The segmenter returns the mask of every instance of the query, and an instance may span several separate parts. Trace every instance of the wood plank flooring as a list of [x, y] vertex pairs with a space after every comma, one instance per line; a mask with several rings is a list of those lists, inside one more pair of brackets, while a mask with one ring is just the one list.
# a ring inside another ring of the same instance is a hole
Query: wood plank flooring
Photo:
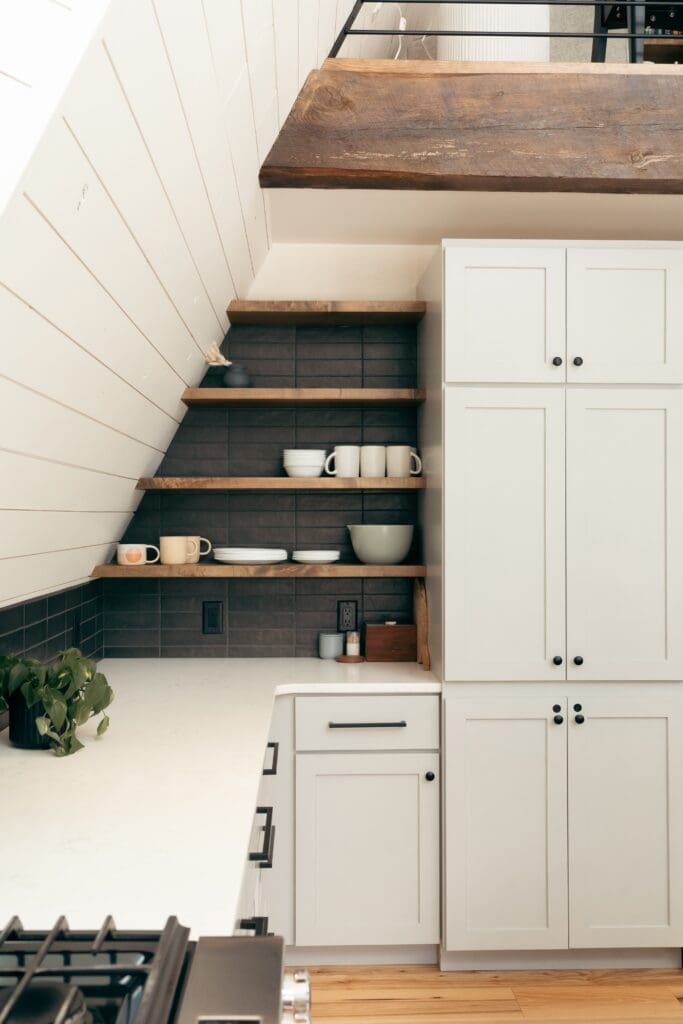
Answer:
[[683, 1024], [683, 970], [597, 970], [441, 973], [436, 967], [414, 966], [384, 967], [317, 967], [311, 969], [313, 998], [312, 1017], [315, 1024], [464, 1024], [470, 1022], [505, 1024], [522, 1021], [546, 1024], [605, 1021], [611, 1024]]

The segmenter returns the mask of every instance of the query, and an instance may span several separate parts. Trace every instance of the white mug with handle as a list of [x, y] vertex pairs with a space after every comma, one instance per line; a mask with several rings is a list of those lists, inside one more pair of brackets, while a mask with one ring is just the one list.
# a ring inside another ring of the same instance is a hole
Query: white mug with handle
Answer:
[[[187, 563], [198, 563], [201, 555], [202, 556], [210, 554], [212, 550], [212, 544], [208, 539], [200, 536], [190, 536], [187, 540], [194, 541], [197, 550], [187, 555]], [[206, 549], [202, 549], [202, 544], [206, 544]]]
[[422, 463], [420, 458], [416, 452], [409, 446], [387, 446], [387, 477], [407, 477], [413, 475], [419, 475], [422, 471]]
[[[338, 445], [325, 461], [325, 472], [329, 475], [347, 478], [358, 477], [360, 470], [360, 446], [356, 445]], [[334, 461], [334, 468], [331, 467]]]

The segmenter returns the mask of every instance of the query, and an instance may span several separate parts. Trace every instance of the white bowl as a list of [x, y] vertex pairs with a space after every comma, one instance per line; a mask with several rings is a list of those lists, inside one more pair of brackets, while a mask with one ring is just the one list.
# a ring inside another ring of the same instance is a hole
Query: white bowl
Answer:
[[284, 468], [289, 477], [318, 477], [322, 476], [323, 466], [319, 466], [303, 464], [285, 464]]
[[303, 449], [299, 450], [295, 449], [293, 450], [283, 450], [283, 462], [286, 464], [291, 462], [299, 464], [304, 464], [323, 465], [326, 457], [326, 450], [307, 450]]
[[340, 557], [340, 550], [297, 550], [292, 553], [292, 560], [296, 562], [307, 564], [326, 564], [338, 561]]
[[413, 540], [414, 526], [406, 525], [356, 524], [348, 526], [354, 551], [359, 560], [365, 564], [380, 564], [391, 565], [401, 563], [408, 554]]

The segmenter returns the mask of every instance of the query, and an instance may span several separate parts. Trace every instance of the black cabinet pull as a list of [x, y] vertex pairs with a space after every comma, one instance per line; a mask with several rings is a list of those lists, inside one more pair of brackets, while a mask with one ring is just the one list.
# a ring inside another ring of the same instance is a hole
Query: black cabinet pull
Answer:
[[579, 356], [576, 356], [573, 360], [573, 364], [578, 367], [582, 366], [583, 364], [583, 358]]
[[552, 707], [553, 712], [558, 713], [562, 711], [561, 705], [557, 704], [556, 704]]
[[425, 779], [430, 782], [434, 781], [435, 779], [435, 773], [431, 771], [427, 771], [425, 775]]
[[553, 664], [556, 666], [561, 666], [563, 663], [563, 659], [560, 655], [553, 657]]
[[253, 931], [255, 936], [268, 936], [268, 917], [260, 917], [256, 916], [251, 918], [244, 918], [239, 921], [239, 929], [245, 931]]
[[562, 724], [564, 720], [562, 716], [563, 715], [558, 714], [554, 716], [553, 720], [556, 725], [560, 725]]
[[272, 868], [274, 846], [275, 828], [273, 824], [273, 807], [256, 807], [256, 815], [265, 814], [264, 839], [263, 846], [261, 850], [249, 853], [249, 860], [253, 862], [257, 862], [261, 868]]
[[356, 722], [352, 723], [342, 722], [336, 722], [330, 721], [327, 726], [331, 729], [344, 729], [367, 728], [403, 728], [407, 727], [407, 722], [403, 720], [394, 722]]
[[555, 356], [552, 360], [552, 364], [557, 367], [561, 366], [563, 362], [562, 358], [558, 356]]
[[581, 712], [582, 710], [582, 705], [579, 703], [577, 703], [573, 705], [573, 710], [576, 712]]
[[574, 657], [573, 661], [576, 666], [580, 666], [583, 665], [584, 661], [583, 657], [579, 655], [578, 655]]
[[267, 749], [272, 749], [273, 753], [271, 765], [269, 768], [264, 768], [262, 772], [262, 776], [276, 776], [277, 774], [278, 759], [279, 753], [279, 742], [275, 741], [267, 742]]
[[576, 724], [580, 725], [584, 723], [585, 722], [585, 718], [583, 714], [578, 714], [575, 716], [575, 720]]

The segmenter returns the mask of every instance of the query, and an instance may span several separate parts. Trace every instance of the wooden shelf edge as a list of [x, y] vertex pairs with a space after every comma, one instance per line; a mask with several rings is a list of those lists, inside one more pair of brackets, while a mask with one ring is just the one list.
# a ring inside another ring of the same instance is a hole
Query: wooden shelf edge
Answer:
[[229, 565], [212, 562], [180, 565], [163, 565], [159, 564], [131, 567], [108, 564], [96, 566], [91, 574], [93, 578], [134, 579], [146, 578], [150, 579], [195, 578], [301, 578], [311, 577], [326, 578], [420, 578], [426, 576], [426, 565], [373, 565], [332, 563], [327, 565], [309, 565], [289, 562], [272, 565]]
[[334, 477], [298, 478], [291, 478], [283, 477], [141, 477], [136, 485], [138, 490], [151, 491], [263, 491], [374, 490], [379, 491], [420, 490], [426, 487], [425, 477], [343, 478]]
[[296, 300], [292, 301], [276, 300], [271, 301], [257, 300], [233, 300], [226, 309], [231, 324], [277, 325], [289, 326], [296, 325], [390, 324], [418, 323], [426, 313], [426, 303], [416, 301], [340, 301]]
[[425, 401], [425, 389], [404, 388], [383, 389], [379, 388], [198, 388], [186, 388], [181, 398], [186, 405], [210, 406], [215, 405], [260, 406], [321, 404], [328, 405], [417, 405]]

